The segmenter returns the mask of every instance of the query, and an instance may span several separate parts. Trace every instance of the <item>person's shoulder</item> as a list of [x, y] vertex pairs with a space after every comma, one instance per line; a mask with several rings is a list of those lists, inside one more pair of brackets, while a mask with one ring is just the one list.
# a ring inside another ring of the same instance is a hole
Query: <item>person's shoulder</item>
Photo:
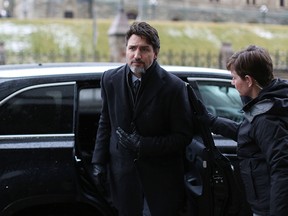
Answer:
[[268, 112], [274, 106], [274, 102], [273, 101], [269, 99], [264, 99], [266, 100], [262, 100], [252, 105], [249, 109], [250, 110], [245, 111], [244, 116], [250, 123], [254, 121], [255, 118], [264, 114]]
[[185, 84], [185, 82], [176, 75], [166, 70], [162, 67], [160, 65], [162, 72], [161, 72], [166, 78], [166, 79], [171, 81], [172, 82], [181, 84]]
[[118, 67], [109, 69], [104, 72], [106, 76], [107, 75], [111, 75], [123, 70], [125, 70], [125, 66], [127, 65], [123, 64], [125, 65], [122, 65]]
[[115, 77], [115, 75], [120, 74], [120, 75], [124, 73], [122, 72], [125, 71], [125, 66], [127, 65], [121, 65], [121, 66], [114, 68], [109, 69], [103, 72], [103, 77], [102, 75], [103, 80], [105, 80], [109, 79], [113, 77]]

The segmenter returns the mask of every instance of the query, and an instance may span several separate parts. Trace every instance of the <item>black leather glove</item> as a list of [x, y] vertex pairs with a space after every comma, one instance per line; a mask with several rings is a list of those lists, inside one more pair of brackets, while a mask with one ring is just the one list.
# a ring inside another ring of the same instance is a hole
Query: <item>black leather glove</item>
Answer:
[[116, 131], [117, 134], [119, 139], [119, 143], [121, 147], [129, 151], [134, 154], [138, 155], [140, 146], [140, 139], [141, 137], [134, 129], [133, 133], [129, 134], [125, 132], [122, 128], [118, 127]]
[[106, 189], [105, 185], [107, 182], [107, 173], [106, 166], [98, 164], [93, 164], [93, 168], [92, 173], [94, 182], [97, 189], [101, 194], [106, 195]]
[[217, 116], [215, 116], [207, 110], [206, 106], [203, 104], [201, 100], [197, 100], [198, 102], [199, 108], [202, 110], [200, 111], [202, 112], [198, 113], [197, 118], [199, 121], [207, 125], [208, 126], [212, 126], [212, 125], [217, 118]]

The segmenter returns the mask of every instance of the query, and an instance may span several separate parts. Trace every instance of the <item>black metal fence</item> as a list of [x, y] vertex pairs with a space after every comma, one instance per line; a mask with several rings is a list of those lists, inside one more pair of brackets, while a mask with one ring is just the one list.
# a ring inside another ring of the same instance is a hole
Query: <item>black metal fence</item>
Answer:
[[[35, 63], [39, 63], [72, 62], [110, 62], [110, 56], [106, 55], [100, 55], [102, 54], [97, 52], [93, 53], [78, 53], [76, 54], [68, 53], [61, 55], [57, 53], [50, 53], [46, 54], [40, 53], [27, 53], [23, 52], [15, 53], [11, 53], [7, 52], [5, 55], [5, 64], [18, 64]], [[202, 67], [219, 68], [223, 68], [223, 64], [222, 66], [221, 63], [220, 55], [209, 52], [205, 53], [206, 54], [200, 53], [196, 50], [194, 52], [190, 53], [184, 51], [180, 52], [173, 52], [172, 50], [167, 52], [161, 52], [159, 56], [158, 60], [161, 64], [174, 65], [193, 66]], [[286, 71], [288, 74], [288, 51], [285, 52], [277, 50], [277, 51], [270, 53], [272, 57], [274, 64], [275, 70]]]
[[221, 68], [220, 63], [220, 56], [216, 54], [212, 54], [211, 52], [208, 52], [204, 54], [200, 54], [197, 50], [192, 53], [190, 53], [183, 51], [178, 53], [172, 52], [174, 51], [169, 51], [165, 53], [160, 53], [159, 57], [159, 61], [161, 64], [174, 65], [191, 66], [200, 67]]

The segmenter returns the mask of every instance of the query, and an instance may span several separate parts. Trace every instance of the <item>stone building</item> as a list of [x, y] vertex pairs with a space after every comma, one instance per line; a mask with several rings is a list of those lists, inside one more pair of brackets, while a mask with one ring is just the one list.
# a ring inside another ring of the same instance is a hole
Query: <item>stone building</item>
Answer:
[[[42, 18], [92, 18], [92, 6], [93, 0], [0, 0], [0, 9], [3, 8], [4, 10], [4, 5], [6, 5], [6, 8], [12, 16], [18, 18], [22, 19], [29, 18], [27, 19]], [[7, 2], [9, 2], [8, 6], [7, 8]]]
[[264, 22], [271, 23], [288, 24], [288, 0], [133, 0], [135, 1], [128, 0], [0, 0], [0, 11], [7, 11], [12, 16], [18, 18], [93, 18], [93, 12], [99, 18], [107, 18], [111, 19], [115, 17], [120, 7], [124, 8], [128, 18], [132, 19], [137, 17], [141, 19], [152, 20], [150, 19], [167, 20], [197, 20], [221, 22], [229, 21], [244, 22]]

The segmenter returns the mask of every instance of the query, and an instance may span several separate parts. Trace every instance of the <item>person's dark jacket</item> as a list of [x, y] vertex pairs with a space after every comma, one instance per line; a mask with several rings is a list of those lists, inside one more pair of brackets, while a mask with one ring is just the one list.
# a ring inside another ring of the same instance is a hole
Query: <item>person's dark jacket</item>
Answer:
[[214, 122], [211, 128], [213, 132], [233, 139], [238, 142], [237, 154], [240, 160], [241, 175], [246, 189], [247, 199], [251, 206], [253, 212], [263, 216], [288, 216], [288, 122], [288, 82], [280, 79], [274, 79], [269, 85], [261, 91], [257, 98], [250, 101], [243, 107], [244, 115], [244, 120], [239, 124], [229, 120], [218, 117]]
[[[183, 162], [185, 146], [190, 143], [192, 136], [192, 132], [191, 111], [187, 95], [187, 89], [185, 83], [176, 76], [167, 72], [155, 61], [151, 67], [144, 74], [141, 79], [141, 85], [136, 102], [133, 102], [129, 76], [130, 70], [127, 65], [112, 70], [106, 71], [103, 75], [101, 82], [103, 105], [92, 163], [105, 164], [109, 164], [112, 189], [112, 193], [124, 198], [127, 191], [133, 185], [135, 181], [140, 181], [146, 197], [148, 201], [153, 200], [160, 206], [164, 208], [163, 204], [168, 205], [167, 200], [173, 201], [174, 197], [178, 197], [184, 186], [183, 177]], [[130, 134], [135, 127], [141, 138], [141, 142], [139, 156], [136, 160], [119, 145], [116, 131], [117, 127], [121, 127], [125, 131]], [[158, 195], [163, 195], [167, 197], [166, 201], [157, 199]], [[112, 185], [122, 184], [123, 191], [120, 191], [118, 186], [114, 187]], [[114, 200], [116, 205], [118, 200]]]

